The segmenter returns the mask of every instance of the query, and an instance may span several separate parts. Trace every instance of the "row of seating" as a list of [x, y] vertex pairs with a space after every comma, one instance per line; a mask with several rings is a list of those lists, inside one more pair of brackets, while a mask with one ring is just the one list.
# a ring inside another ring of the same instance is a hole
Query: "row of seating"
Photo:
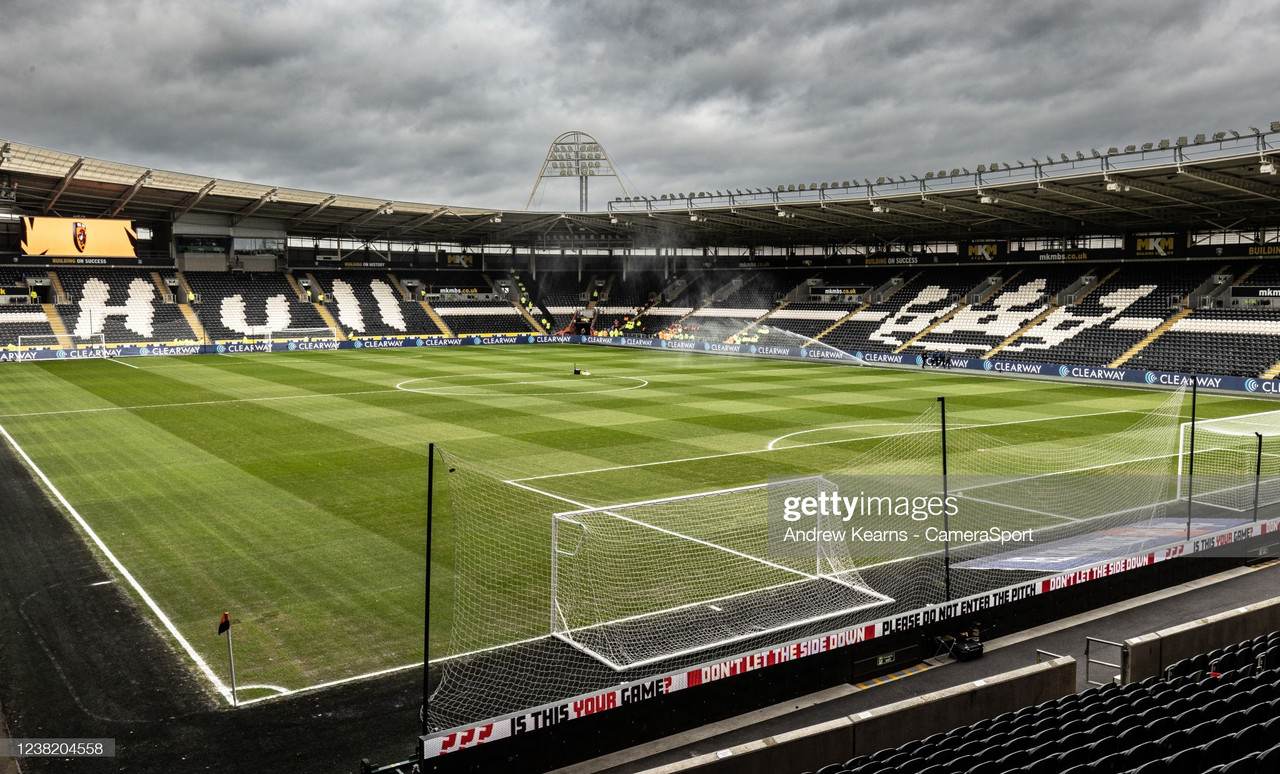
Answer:
[[1161, 676], [1126, 685], [1107, 685], [1008, 713], [922, 739], [822, 767], [815, 774], [1002, 774], [1009, 771], [1036, 774], [1209, 774], [1275, 774], [1280, 768], [1280, 631], [1175, 663]]

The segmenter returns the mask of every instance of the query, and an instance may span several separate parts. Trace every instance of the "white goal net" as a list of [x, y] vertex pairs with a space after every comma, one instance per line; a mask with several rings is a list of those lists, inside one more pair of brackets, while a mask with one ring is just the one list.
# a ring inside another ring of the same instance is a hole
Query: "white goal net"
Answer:
[[1181, 424], [1178, 457], [1180, 475], [1178, 495], [1230, 511], [1250, 512], [1256, 504], [1262, 507], [1280, 502], [1280, 410], [1197, 421], [1193, 433], [1190, 421]]
[[[892, 602], [890, 598], [867, 587], [853, 562], [816, 540], [811, 555], [776, 556], [768, 550], [766, 522], [772, 485], [757, 485], [678, 497], [559, 513], [554, 517], [551, 579], [552, 633], [618, 672], [758, 637]], [[820, 476], [786, 482], [788, 496], [816, 496], [824, 484]]]
[[41, 335], [20, 335], [17, 344], [19, 351], [50, 350], [75, 350], [80, 357], [90, 356], [105, 357], [107, 353], [104, 334], [100, 333], [75, 336], [70, 334], [62, 336], [45, 334]]
[[323, 341], [338, 341], [339, 337], [336, 329], [329, 327], [317, 327], [313, 328], [288, 328], [269, 331], [265, 335], [265, 340], [272, 342], [282, 342], [291, 341], [300, 342]]

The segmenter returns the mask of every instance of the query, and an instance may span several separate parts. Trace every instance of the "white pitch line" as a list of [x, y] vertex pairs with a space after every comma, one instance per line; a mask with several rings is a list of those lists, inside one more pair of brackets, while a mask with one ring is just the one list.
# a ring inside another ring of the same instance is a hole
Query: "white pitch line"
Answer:
[[117, 358], [107, 358], [108, 361], [139, 370], [141, 370], [140, 367], [126, 362]]
[[400, 391], [393, 388], [339, 393], [313, 393], [297, 395], [238, 398], [192, 402], [157, 404], [147, 404], [132, 406], [111, 406], [94, 408], [12, 414], [0, 415], [0, 418], [17, 418], [139, 410], [144, 409], [158, 409], [233, 404], [237, 403], [303, 399], [341, 397], [390, 393]]
[[[828, 445], [889, 438], [901, 433], [891, 433], [856, 438], [798, 444], [777, 448], [770, 447], [734, 452], [712, 454], [671, 460], [664, 460], [578, 471], [550, 474], [513, 479], [512, 481], [530, 481], [599, 473], [680, 463], [702, 461], [736, 456], [760, 454], [772, 451], [786, 451]], [[1147, 413], [1126, 409], [1082, 414], [1059, 417], [1046, 417], [981, 424], [962, 425], [956, 429], [982, 428], [1047, 421], [1061, 421], [1085, 417], [1127, 413]], [[934, 431], [929, 429], [912, 432], [919, 433]], [[776, 441], [787, 436], [780, 436]]]
[[231, 704], [231, 692], [147, 592], [86, 522], [46, 475], [20, 446], [4, 427], [0, 425], [0, 433], [21, 457], [29, 468], [34, 472], [112, 565], [128, 582], [143, 601], [151, 610], [227, 702]]
[[239, 701], [239, 706], [271, 700], [306, 692], [320, 690], [344, 684], [423, 667], [423, 661], [410, 664], [394, 667], [305, 687], [296, 689], [285, 689], [274, 686], [254, 686], [276, 689], [283, 692], [275, 696], [268, 696]]

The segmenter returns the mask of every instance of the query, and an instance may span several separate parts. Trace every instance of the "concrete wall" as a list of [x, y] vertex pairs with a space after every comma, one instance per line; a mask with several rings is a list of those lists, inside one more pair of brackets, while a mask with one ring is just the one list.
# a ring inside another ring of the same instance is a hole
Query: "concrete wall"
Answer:
[[887, 748], [1068, 694], [1075, 692], [1076, 661], [1068, 656], [886, 706], [652, 769], [646, 774], [672, 774], [695, 771], [699, 774], [794, 774]]
[[1121, 661], [1121, 677], [1124, 682], [1134, 682], [1161, 674], [1166, 667], [1181, 660], [1275, 631], [1280, 630], [1280, 597], [1127, 640], [1124, 644]]

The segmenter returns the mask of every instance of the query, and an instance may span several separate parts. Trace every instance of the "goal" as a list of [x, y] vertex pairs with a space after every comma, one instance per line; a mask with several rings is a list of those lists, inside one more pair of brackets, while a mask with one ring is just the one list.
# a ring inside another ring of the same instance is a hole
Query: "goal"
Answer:
[[340, 337], [336, 329], [332, 327], [316, 327], [312, 328], [290, 328], [274, 330], [265, 334], [265, 340], [269, 342], [285, 342], [289, 341], [300, 342], [323, 341], [339, 341]]
[[1280, 410], [1198, 421], [1194, 425], [1194, 443], [1191, 422], [1181, 423], [1178, 454], [1179, 498], [1186, 498], [1189, 492], [1193, 500], [1230, 511], [1248, 512], [1256, 506], [1262, 507], [1280, 502]]
[[[779, 556], [766, 545], [765, 520], [778, 483], [705, 492], [699, 494], [557, 513], [552, 524], [551, 609], [552, 635], [618, 672], [779, 632], [894, 602], [891, 598], [870, 588], [840, 547], [813, 540], [808, 553]], [[825, 486], [821, 476], [785, 481], [789, 496], [815, 494]]]
[[63, 336], [49, 334], [31, 335], [19, 335], [17, 344], [19, 351], [52, 350], [59, 351], [61, 357], [73, 351], [76, 357], [106, 357], [107, 353], [104, 333], [97, 333], [80, 336], [67, 335]]

